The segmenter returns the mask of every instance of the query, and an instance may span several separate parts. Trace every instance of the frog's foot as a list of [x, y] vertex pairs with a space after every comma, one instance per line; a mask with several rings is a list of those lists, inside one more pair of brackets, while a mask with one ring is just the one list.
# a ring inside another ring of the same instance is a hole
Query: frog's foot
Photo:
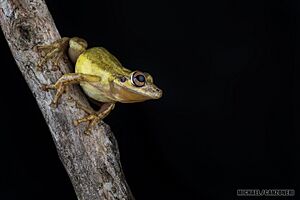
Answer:
[[74, 120], [74, 125], [76, 126], [83, 122], [89, 122], [89, 123], [85, 131], [85, 134], [90, 134], [93, 127], [97, 124], [109, 114], [113, 109], [115, 105], [114, 103], [105, 103], [103, 104], [98, 112], [90, 111], [92, 110], [76, 102], [76, 106], [81, 109], [82, 109], [90, 115], [77, 120]]
[[40, 46], [36, 46], [35, 48], [38, 53], [41, 53], [42, 58], [38, 64], [37, 65], [37, 69], [41, 71], [43, 70], [43, 67], [48, 60], [50, 60], [53, 62], [53, 66], [51, 70], [54, 71], [59, 69], [59, 61], [66, 56], [65, 54], [68, 48], [70, 39], [66, 37], [64, 37], [60, 39], [51, 44], [47, 45]]
[[47, 91], [51, 89], [57, 89], [57, 91], [54, 97], [54, 98], [51, 103], [50, 106], [56, 108], [58, 104], [58, 101], [64, 92], [66, 88], [66, 85], [59, 83], [55, 83], [57, 84], [43, 85], [42, 86], [42, 90]]

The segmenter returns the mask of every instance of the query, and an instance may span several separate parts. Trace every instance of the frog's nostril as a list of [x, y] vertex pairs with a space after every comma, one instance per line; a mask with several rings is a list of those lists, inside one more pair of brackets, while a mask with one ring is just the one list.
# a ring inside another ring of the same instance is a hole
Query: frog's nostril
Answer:
[[156, 89], [157, 93], [156, 94], [157, 98], [161, 98], [162, 96], [162, 90], [158, 89]]

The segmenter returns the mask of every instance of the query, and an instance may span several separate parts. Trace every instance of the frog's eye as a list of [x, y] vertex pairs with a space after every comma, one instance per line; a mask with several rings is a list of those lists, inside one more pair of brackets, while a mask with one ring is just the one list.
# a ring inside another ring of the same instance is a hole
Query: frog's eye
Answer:
[[140, 87], [144, 86], [146, 81], [145, 75], [142, 72], [136, 71], [131, 75], [131, 81], [135, 86]]

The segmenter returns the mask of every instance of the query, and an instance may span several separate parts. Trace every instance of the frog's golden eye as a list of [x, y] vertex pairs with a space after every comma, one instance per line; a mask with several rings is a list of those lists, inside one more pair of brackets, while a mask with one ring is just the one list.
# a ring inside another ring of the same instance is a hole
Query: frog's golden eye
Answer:
[[145, 85], [146, 80], [145, 76], [142, 72], [136, 71], [131, 75], [131, 80], [132, 84], [133, 84], [138, 87], [141, 87]]

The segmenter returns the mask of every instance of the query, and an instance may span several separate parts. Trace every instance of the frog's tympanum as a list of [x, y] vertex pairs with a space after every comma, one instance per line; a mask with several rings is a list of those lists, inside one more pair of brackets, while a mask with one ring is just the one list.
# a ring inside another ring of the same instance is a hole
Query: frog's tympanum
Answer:
[[101, 120], [108, 115], [113, 108], [116, 102], [127, 103], [141, 102], [147, 100], [160, 98], [162, 95], [162, 90], [157, 87], [153, 82], [153, 79], [150, 74], [140, 71], [132, 71], [122, 66], [120, 62], [115, 57], [102, 47], [96, 47], [87, 49], [87, 42], [80, 38], [75, 37], [73, 38], [63, 38], [49, 45], [37, 47], [38, 51], [42, 51], [45, 55], [44, 59], [37, 65], [39, 69], [50, 58], [56, 66], [61, 57], [67, 54], [69, 58], [75, 65], [75, 73], [64, 74], [55, 84], [45, 86], [44, 89], [56, 89], [57, 92], [53, 100], [52, 104], [56, 106], [67, 85], [79, 83], [86, 95], [92, 99], [103, 103], [99, 111], [97, 112], [92, 111], [85, 106], [77, 104], [86, 111], [89, 115], [81, 119], [75, 121], [75, 125], [84, 122], [89, 122], [89, 123], [86, 133], [89, 133], [92, 127]]

